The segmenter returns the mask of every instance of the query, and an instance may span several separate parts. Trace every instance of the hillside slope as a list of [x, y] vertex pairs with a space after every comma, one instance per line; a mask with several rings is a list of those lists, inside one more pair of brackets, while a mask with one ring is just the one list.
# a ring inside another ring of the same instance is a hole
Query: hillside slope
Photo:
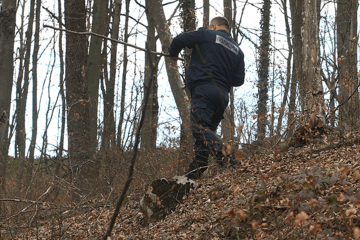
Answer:
[[[359, 137], [349, 134], [345, 139], [330, 143], [325, 140], [320, 144], [307, 146], [283, 153], [267, 155], [258, 155], [243, 159], [238, 170], [209, 174], [198, 181], [202, 185], [190, 193], [183, 203], [178, 205], [175, 212], [159, 222], [153, 223], [147, 223], [139, 208], [138, 200], [130, 200], [122, 209], [114, 228], [111, 239], [294, 239], [356, 239], [360, 237], [360, 188], [359, 184], [360, 176], [360, 150]], [[39, 229], [30, 233], [35, 238], [48, 238], [61, 235], [66, 239], [100, 239], [108, 225], [113, 209], [114, 208], [98, 208], [85, 214], [65, 219], [62, 224], [61, 230], [57, 227], [43, 226]], [[218, 171], [217, 167], [212, 167], [211, 172]]]

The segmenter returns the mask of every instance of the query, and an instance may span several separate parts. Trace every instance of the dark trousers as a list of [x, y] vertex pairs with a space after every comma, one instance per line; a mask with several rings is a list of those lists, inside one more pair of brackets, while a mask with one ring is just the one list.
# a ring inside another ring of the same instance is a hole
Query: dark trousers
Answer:
[[200, 85], [191, 89], [191, 109], [190, 116], [192, 125], [191, 127], [193, 135], [195, 139], [194, 149], [195, 151], [195, 157], [193, 161], [190, 165], [190, 169], [194, 170], [200, 168], [197, 172], [200, 174], [206, 170], [208, 166], [208, 158], [211, 153], [219, 161], [223, 158], [222, 149], [223, 144], [221, 139], [216, 134], [216, 130], [220, 122], [223, 118], [223, 114], [228, 104], [229, 99], [228, 92], [217, 87], [211, 84], [207, 85]]

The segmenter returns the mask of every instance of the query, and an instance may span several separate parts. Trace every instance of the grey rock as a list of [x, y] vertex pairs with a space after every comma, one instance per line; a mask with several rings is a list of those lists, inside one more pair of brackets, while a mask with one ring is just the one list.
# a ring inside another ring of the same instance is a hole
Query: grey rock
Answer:
[[144, 195], [140, 201], [140, 208], [144, 215], [148, 220], [150, 222], [154, 222], [163, 219], [168, 215], [175, 210], [177, 204], [183, 201], [184, 196], [188, 195], [191, 190], [198, 186], [198, 184], [192, 180], [184, 176], [176, 176], [169, 180], [164, 178], [158, 179], [151, 182], [146, 186]]

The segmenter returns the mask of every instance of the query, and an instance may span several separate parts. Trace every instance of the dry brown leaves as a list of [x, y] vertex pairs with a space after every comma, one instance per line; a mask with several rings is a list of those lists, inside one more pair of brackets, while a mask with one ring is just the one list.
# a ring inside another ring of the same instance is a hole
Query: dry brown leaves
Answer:
[[[291, 152], [275, 153], [268, 155], [257, 155], [241, 160], [240, 169], [234, 171], [228, 170], [219, 175], [217, 167], [212, 167], [204, 178], [198, 181], [202, 186], [193, 191], [183, 203], [178, 205], [175, 211], [160, 222], [154, 223], [148, 223], [140, 211], [137, 201], [130, 201], [122, 209], [110, 239], [235, 239], [240, 238], [257, 239], [270, 238], [277, 239], [281, 237], [287, 239], [300, 237], [304, 239], [327, 239], [330, 235], [333, 239], [337, 236], [349, 239], [353, 238], [360, 239], [360, 219], [359, 215], [360, 201], [360, 144], [336, 148], [329, 148], [320, 152], [314, 150], [325, 146], [306, 146]], [[108, 225], [113, 209], [99, 209], [74, 217], [65, 219], [62, 226], [62, 236], [70, 238], [99, 239], [104, 233]], [[28, 238], [32, 238], [48, 236], [57, 227], [48, 225], [29, 233]], [[241, 151], [236, 153], [238, 159], [243, 155]], [[223, 150], [227, 155], [229, 149], [225, 146]]]

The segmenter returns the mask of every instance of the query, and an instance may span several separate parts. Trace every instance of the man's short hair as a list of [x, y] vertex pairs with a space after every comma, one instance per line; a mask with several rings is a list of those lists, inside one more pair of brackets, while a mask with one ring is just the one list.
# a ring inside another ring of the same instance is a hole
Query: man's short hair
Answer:
[[228, 20], [224, 17], [216, 17], [212, 19], [210, 23], [211, 24], [215, 24], [221, 26], [226, 26], [228, 30], [229, 29], [230, 31], [230, 25]]

